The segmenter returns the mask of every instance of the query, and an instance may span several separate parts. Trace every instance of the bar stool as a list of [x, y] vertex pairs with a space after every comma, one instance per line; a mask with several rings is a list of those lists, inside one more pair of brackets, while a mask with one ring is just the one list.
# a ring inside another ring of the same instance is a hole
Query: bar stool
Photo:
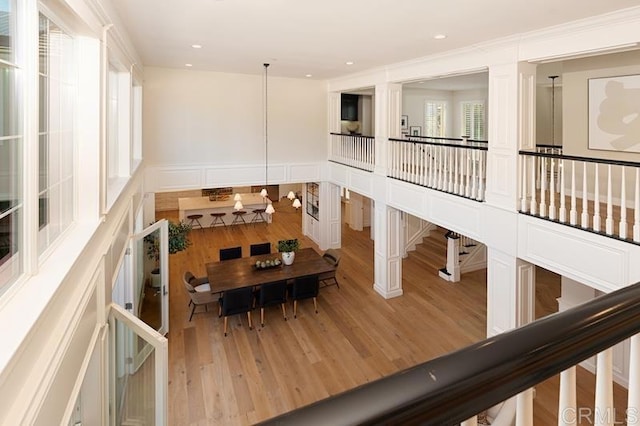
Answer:
[[201, 229], [203, 228], [199, 219], [203, 218], [203, 215], [201, 214], [194, 214], [192, 215], [188, 215], [187, 217], [190, 221], [189, 220], [189, 225], [193, 227], [194, 226], [194, 222], [198, 224], [199, 228]]
[[266, 218], [264, 216], [266, 210], [265, 208], [261, 208], [259, 209], [255, 209], [252, 211], [254, 215], [252, 218], [251, 223], [264, 222], [266, 222]]
[[247, 214], [247, 212], [243, 210], [238, 210], [240, 211], [236, 211], [232, 212], [232, 215], [234, 215], [234, 218], [231, 224], [233, 224], [232, 225], [240, 222], [240, 221], [245, 224], [246, 224], [246, 221], [245, 221], [243, 216]]
[[210, 214], [213, 219], [210, 225], [210, 227], [214, 227], [217, 223], [222, 223], [226, 228], [226, 224], [223, 219], [223, 217], [227, 214], [224, 212], [217, 212], [215, 213], [210, 213]]

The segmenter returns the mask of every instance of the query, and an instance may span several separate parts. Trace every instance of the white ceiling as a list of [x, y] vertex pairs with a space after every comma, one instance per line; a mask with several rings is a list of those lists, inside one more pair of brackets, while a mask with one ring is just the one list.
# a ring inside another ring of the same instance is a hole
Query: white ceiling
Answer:
[[[529, 31], [620, 9], [638, 6], [638, 0], [486, 0], [324, 0], [320, 1], [300, 0], [112, 0], [145, 66], [184, 68], [186, 63], [192, 63], [192, 69], [237, 73], [262, 74], [264, 62], [270, 63], [269, 75], [301, 78], [310, 73], [314, 79], [329, 79], [388, 64], [420, 57], [518, 33]], [[433, 39], [435, 34], [447, 34], [444, 40]], [[203, 45], [201, 49], [192, 48], [193, 43]], [[346, 65], [346, 61], [353, 61], [354, 65]]]

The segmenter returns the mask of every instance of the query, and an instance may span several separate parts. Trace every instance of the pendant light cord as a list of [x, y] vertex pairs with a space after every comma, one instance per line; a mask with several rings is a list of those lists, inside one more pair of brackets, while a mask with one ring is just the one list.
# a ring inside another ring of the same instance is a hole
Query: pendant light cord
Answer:
[[265, 150], [265, 190], [267, 189], [268, 183], [268, 127], [267, 125], [268, 121], [268, 104], [267, 100], [268, 92], [267, 70], [270, 64], [265, 63], [263, 64], [264, 68], [264, 128]]

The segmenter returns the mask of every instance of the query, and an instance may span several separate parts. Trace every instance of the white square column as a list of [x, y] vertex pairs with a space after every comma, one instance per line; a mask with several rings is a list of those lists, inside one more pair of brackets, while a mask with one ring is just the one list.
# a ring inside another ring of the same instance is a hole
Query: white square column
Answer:
[[535, 121], [536, 65], [515, 61], [510, 63], [489, 66], [489, 107], [486, 191], [486, 208], [483, 215], [483, 220], [487, 253], [487, 337], [493, 336], [528, 323], [535, 319], [535, 266], [517, 258], [517, 233], [519, 190], [518, 150], [535, 148]]
[[376, 201], [374, 209], [375, 211], [374, 227], [375, 225], [374, 257], [375, 268], [374, 275], [374, 290], [387, 299], [403, 295], [402, 284], [402, 239], [401, 212], [381, 202]]
[[387, 165], [388, 137], [401, 137], [400, 119], [402, 112], [402, 85], [397, 83], [384, 83], [375, 85], [375, 97], [374, 101], [375, 117], [375, 158], [374, 173], [381, 175], [386, 175], [388, 164]]
[[329, 248], [341, 248], [341, 203], [340, 186], [327, 182], [320, 182], [319, 189], [319, 228], [320, 240], [318, 244], [321, 250], [325, 250]]

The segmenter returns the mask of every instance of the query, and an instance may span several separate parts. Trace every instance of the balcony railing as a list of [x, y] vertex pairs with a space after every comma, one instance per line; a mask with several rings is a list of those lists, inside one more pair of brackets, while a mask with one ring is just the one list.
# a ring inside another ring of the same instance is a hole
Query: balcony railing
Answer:
[[[445, 425], [476, 425], [475, 415], [516, 395], [515, 425], [533, 426], [532, 386], [560, 373], [558, 425], [585, 424], [623, 424], [616, 415], [627, 415], [627, 424], [639, 424], [638, 409], [640, 402], [640, 340], [640, 284], [635, 284], [560, 313], [548, 316], [525, 326], [490, 338], [457, 351], [266, 421], [261, 425]], [[613, 400], [612, 347], [616, 344], [631, 336], [629, 384], [627, 407], [614, 407]], [[576, 418], [584, 412], [576, 403], [576, 384], [575, 365], [597, 353], [597, 366], [595, 393], [595, 404], [589, 419]]]
[[484, 201], [485, 193], [487, 143], [483, 141], [476, 141], [465, 139], [452, 139], [409, 136], [405, 139], [389, 138], [389, 148], [387, 176], [393, 178], [479, 201]]
[[342, 164], [364, 170], [373, 172], [375, 164], [375, 138], [371, 136], [366, 136], [336, 133], [331, 133], [331, 147], [329, 160]]
[[520, 151], [520, 212], [539, 217], [633, 243], [640, 243], [640, 164], [638, 163], [580, 157], [551, 153]]

